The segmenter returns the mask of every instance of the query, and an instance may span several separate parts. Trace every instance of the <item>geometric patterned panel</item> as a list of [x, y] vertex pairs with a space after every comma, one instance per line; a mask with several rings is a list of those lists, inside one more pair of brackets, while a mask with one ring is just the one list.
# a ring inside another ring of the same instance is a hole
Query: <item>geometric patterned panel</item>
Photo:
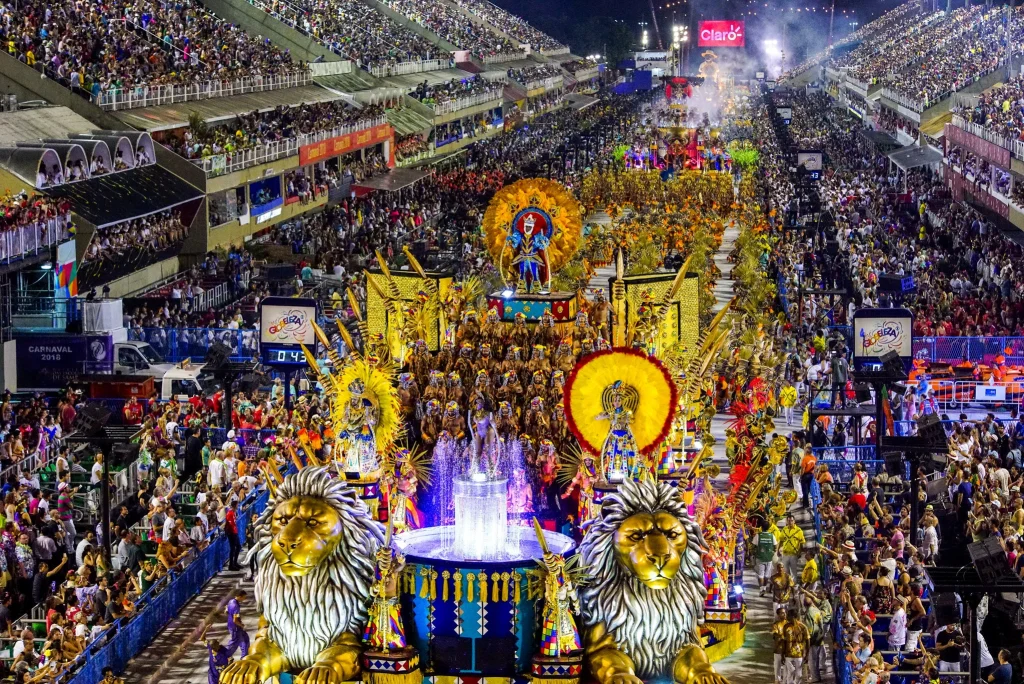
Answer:
[[[369, 334], [383, 333], [387, 339], [390, 321], [389, 311], [385, 301], [372, 287], [368, 287], [366, 320]], [[391, 276], [399, 291], [401, 302], [415, 302], [416, 295], [423, 285], [422, 279], [416, 272], [392, 270]], [[426, 340], [429, 350], [435, 352], [439, 350], [443, 339], [443, 321], [437, 320], [429, 326]], [[443, 300], [453, 279], [450, 275], [427, 272], [427, 276], [436, 283]], [[369, 276], [377, 285], [382, 292], [388, 293], [390, 289], [385, 276], [378, 271], [370, 271]]]
[[[695, 274], [688, 274], [682, 283], [671, 305], [662, 329], [663, 337], [658, 347], [664, 348], [677, 342], [681, 342], [689, 349], [694, 349], [700, 336], [698, 307], [699, 289], [699, 277]], [[623, 278], [626, 296], [626, 330], [630, 326], [646, 291], [656, 303], [670, 290], [676, 274], [666, 273], [643, 275], [627, 276]]]

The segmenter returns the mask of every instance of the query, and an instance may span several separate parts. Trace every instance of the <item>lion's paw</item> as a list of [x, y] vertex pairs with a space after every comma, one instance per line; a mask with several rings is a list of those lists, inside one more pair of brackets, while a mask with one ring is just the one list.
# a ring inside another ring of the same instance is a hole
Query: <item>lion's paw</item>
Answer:
[[295, 684], [343, 684], [343, 678], [332, 668], [325, 665], [314, 665], [305, 670], [296, 677]]
[[221, 684], [258, 684], [261, 682], [260, 673], [260, 663], [257, 661], [244, 658], [229, 664], [220, 674], [219, 680]]
[[602, 684], [643, 684], [642, 680], [634, 675], [626, 673], [619, 674], [613, 674]]
[[724, 677], [713, 670], [696, 672], [690, 679], [689, 684], [729, 684], [729, 681]]

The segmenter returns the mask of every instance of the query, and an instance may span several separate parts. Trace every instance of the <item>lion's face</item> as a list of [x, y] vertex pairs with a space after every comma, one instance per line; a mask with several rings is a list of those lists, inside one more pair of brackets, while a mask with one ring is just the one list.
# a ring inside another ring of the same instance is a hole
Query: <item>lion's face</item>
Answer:
[[341, 540], [342, 526], [339, 514], [323, 499], [303, 496], [294, 496], [277, 505], [274, 510], [271, 522], [272, 543], [271, 550], [274, 558], [284, 575], [292, 577], [304, 576], [332, 554]]
[[663, 589], [668, 586], [680, 568], [681, 556], [687, 546], [687, 533], [681, 521], [668, 512], [660, 511], [654, 514], [639, 513], [626, 518], [614, 533], [615, 557], [620, 564], [651, 589]]

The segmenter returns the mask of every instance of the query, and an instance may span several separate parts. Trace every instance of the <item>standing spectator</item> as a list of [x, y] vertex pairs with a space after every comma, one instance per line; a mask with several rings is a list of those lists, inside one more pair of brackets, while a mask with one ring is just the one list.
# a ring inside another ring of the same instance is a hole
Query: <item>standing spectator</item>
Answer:
[[890, 650], [899, 651], [903, 650], [907, 640], [907, 619], [906, 606], [908, 602], [908, 597], [900, 595], [896, 597], [895, 610], [890, 619], [888, 643]]
[[810, 496], [812, 483], [814, 479], [815, 470], [817, 466], [817, 460], [813, 453], [813, 449], [806, 449], [800, 463], [800, 482], [802, 494], [802, 504], [805, 509], [810, 509]]
[[73, 509], [72, 496], [75, 490], [71, 488], [66, 481], [60, 481], [57, 486], [58, 495], [57, 504], [57, 514], [65, 530], [65, 542], [68, 553], [75, 553], [75, 540], [77, 533], [73, 518]]
[[225, 515], [225, 531], [229, 541], [230, 549], [230, 553], [229, 570], [236, 571], [241, 569], [238, 563], [238, 557], [241, 551], [241, 547], [237, 522], [237, 511], [238, 503], [235, 499], [234, 501], [229, 502]]
[[938, 634], [935, 641], [939, 654], [939, 672], [956, 672], [961, 671], [961, 659], [965, 641], [956, 623], [949, 623]]

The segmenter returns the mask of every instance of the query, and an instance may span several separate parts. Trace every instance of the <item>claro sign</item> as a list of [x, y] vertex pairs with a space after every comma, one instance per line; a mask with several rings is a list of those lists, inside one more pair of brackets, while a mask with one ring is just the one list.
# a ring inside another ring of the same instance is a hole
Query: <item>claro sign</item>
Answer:
[[698, 47], [745, 47], [745, 41], [744, 21], [716, 21], [703, 21], [699, 23], [698, 42]]

